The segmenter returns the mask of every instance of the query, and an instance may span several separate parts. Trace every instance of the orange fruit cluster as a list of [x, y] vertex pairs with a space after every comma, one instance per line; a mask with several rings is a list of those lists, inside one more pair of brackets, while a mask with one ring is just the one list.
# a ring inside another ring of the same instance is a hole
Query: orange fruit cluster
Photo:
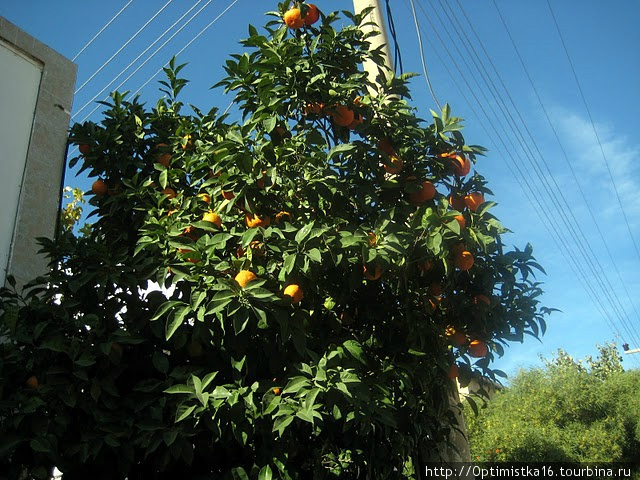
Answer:
[[284, 23], [294, 31], [303, 27], [312, 25], [318, 21], [320, 17], [320, 10], [313, 4], [307, 4], [307, 10], [304, 16], [300, 8], [296, 7], [289, 9], [283, 16]]

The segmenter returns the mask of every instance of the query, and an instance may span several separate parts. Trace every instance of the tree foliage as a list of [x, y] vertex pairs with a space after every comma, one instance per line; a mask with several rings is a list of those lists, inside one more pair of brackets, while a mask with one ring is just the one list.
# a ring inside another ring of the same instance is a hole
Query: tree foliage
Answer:
[[575, 462], [631, 462], [636, 472], [640, 471], [638, 452], [640, 448], [640, 404], [637, 393], [640, 386], [640, 373], [636, 370], [624, 371], [615, 344], [611, 343], [599, 347], [598, 358], [586, 357], [585, 362], [577, 361], [560, 349], [556, 358], [546, 362], [545, 367], [520, 371], [512, 380], [510, 386], [497, 393], [478, 417], [468, 412], [467, 419], [472, 459], [489, 463], [506, 461]]
[[[63, 470], [65, 480], [79, 478], [236, 478], [414, 478], [412, 466], [430, 460], [455, 424], [449, 403], [451, 365], [457, 361], [461, 377], [501, 375], [489, 365], [509, 341], [522, 341], [525, 334], [540, 336], [545, 327], [531, 248], [508, 250], [500, 237], [507, 231], [491, 213], [485, 178], [458, 171], [484, 150], [464, 143], [460, 120], [446, 107], [427, 124], [408, 103], [407, 77], [387, 79], [375, 96], [360, 66], [366, 56], [381, 61], [360, 29], [363, 17], [343, 12], [347, 25], [337, 30], [338, 13], [328, 14], [316, 25], [292, 31], [280, 19], [290, 2], [284, 3], [262, 33], [250, 26], [245, 52], [228, 59], [220, 86], [234, 95], [243, 120], [232, 123], [215, 109], [205, 113], [193, 106], [188, 114], [178, 96], [188, 82], [179, 75], [184, 66], [171, 62], [162, 85], [163, 96], [152, 109], [123, 93], [113, 93], [100, 122], [73, 125], [70, 141], [81, 147], [80, 170], [101, 179], [107, 187], [90, 198], [95, 222], [82, 238], [67, 232], [57, 242], [42, 240], [53, 269], [24, 295], [7, 288], [2, 293], [0, 333], [9, 340], [1, 346], [0, 462], [7, 475], [45, 478], [52, 464]], [[488, 345], [489, 353], [479, 360], [468, 355], [470, 339]], [[282, 292], [289, 285], [298, 285], [304, 296], [298, 304]], [[240, 270], [257, 277], [243, 288], [235, 279]], [[438, 189], [429, 199], [422, 189], [426, 180]], [[473, 193], [469, 205], [459, 199]], [[465, 251], [465, 264], [456, 260]]]

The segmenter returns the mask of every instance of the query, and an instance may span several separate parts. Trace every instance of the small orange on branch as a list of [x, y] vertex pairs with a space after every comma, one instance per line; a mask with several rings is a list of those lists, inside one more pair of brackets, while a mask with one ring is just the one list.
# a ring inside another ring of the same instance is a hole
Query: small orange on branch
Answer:
[[299, 285], [292, 284], [287, 286], [284, 290], [284, 296], [289, 297], [293, 304], [300, 302], [304, 295], [302, 290]]
[[243, 288], [245, 288], [248, 283], [257, 279], [257, 276], [252, 272], [248, 270], [242, 270], [238, 272], [238, 273], [235, 277], [235, 281]]

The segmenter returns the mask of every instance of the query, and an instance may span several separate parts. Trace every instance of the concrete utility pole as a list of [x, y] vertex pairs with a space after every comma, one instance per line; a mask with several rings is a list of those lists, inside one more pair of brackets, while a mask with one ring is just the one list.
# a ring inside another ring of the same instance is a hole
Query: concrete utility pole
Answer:
[[[360, 14], [365, 8], [374, 7], [368, 16], [366, 23], [374, 23], [363, 27], [363, 32], [368, 33], [374, 31], [381, 33], [370, 38], [371, 49], [381, 48], [385, 59], [384, 66], [387, 75], [393, 75], [394, 71], [390, 47], [386, 30], [386, 22], [383, 15], [380, 0], [353, 0], [355, 13]], [[450, 442], [458, 447], [456, 451], [448, 446], [443, 445], [438, 453], [434, 456], [433, 461], [463, 462], [470, 462], [470, 455], [466, 433], [466, 424], [461, 410], [458, 406], [460, 402], [457, 382], [452, 380], [452, 388], [449, 396], [450, 406], [457, 420], [459, 428], [463, 433], [454, 429], [451, 434]], [[372, 83], [377, 84], [377, 79], [380, 67], [374, 62], [370, 60], [366, 60], [363, 65], [364, 69]], [[421, 472], [417, 472], [418, 478], [422, 478]], [[376, 94], [372, 90], [370, 94]], [[467, 478], [463, 476], [459, 478]]]
[[[359, 14], [365, 9], [371, 7], [375, 7], [367, 17], [367, 23], [375, 23], [363, 27], [364, 34], [374, 31], [380, 32], [380, 34], [369, 38], [371, 45], [371, 49], [376, 49], [382, 47], [382, 51], [385, 58], [385, 66], [389, 74], [393, 74], [393, 65], [386, 27], [386, 23], [383, 16], [381, 5], [379, 0], [353, 0], [355, 14]], [[369, 80], [373, 83], [376, 83], [379, 66], [375, 64], [372, 60], [367, 59], [363, 65], [365, 72], [367, 72]]]

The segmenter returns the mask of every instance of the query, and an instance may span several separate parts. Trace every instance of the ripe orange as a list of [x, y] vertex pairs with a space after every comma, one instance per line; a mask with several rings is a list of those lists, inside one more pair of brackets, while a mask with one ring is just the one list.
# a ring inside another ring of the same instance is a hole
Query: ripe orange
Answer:
[[93, 194], [100, 197], [105, 195], [108, 191], [108, 188], [106, 184], [103, 180], [99, 179], [94, 182], [93, 182], [91, 190], [92, 190]]
[[453, 363], [450, 367], [448, 371], [448, 378], [453, 380], [454, 379], [458, 377], [458, 367], [456, 363]]
[[336, 105], [331, 111], [331, 115], [334, 122], [338, 125], [343, 127], [347, 127], [354, 121], [355, 117], [354, 111], [343, 105]]
[[182, 149], [185, 150], [186, 150], [192, 147], [193, 145], [192, 139], [192, 135], [190, 134], [188, 134], [182, 138]]
[[421, 205], [435, 197], [436, 191], [435, 186], [429, 181], [424, 181], [421, 186], [421, 190], [409, 194], [409, 201], [412, 205], [417, 206]]
[[458, 176], [463, 177], [469, 174], [471, 167], [471, 163], [468, 158], [461, 154], [453, 154], [449, 156], [452, 160], [454, 169], [454, 173]]
[[235, 196], [234, 192], [230, 192], [222, 190], [221, 193], [222, 197], [226, 200], [230, 200], [234, 198], [235, 198]]
[[488, 353], [488, 349], [487, 345], [484, 341], [475, 339], [471, 341], [469, 345], [469, 355], [476, 358], [480, 358], [485, 357]]
[[478, 294], [473, 297], [473, 304], [477, 305], [481, 303], [485, 303], [488, 306], [490, 306], [491, 302], [489, 298], [486, 296], [482, 294]]
[[209, 204], [211, 203], [211, 197], [210, 195], [206, 193], [201, 193], [203, 194], [198, 194], [198, 198], [202, 201]]
[[480, 192], [472, 192], [464, 197], [464, 201], [466, 206], [471, 210], [475, 212], [485, 201], [483, 194]]
[[157, 156], [157, 163], [162, 164], [165, 168], [169, 168], [171, 159], [172, 157], [169, 153], [164, 153]]
[[270, 217], [266, 216], [262, 218], [255, 214], [252, 215], [248, 213], [245, 217], [245, 221], [246, 225], [250, 228], [256, 227], [260, 227], [267, 228], [270, 224]]
[[462, 271], [467, 271], [472, 268], [474, 262], [474, 258], [471, 253], [467, 251], [463, 251], [458, 255], [455, 256], [454, 260], [455, 266], [459, 268]]
[[273, 393], [277, 396], [281, 395], [282, 390], [280, 389], [282, 388], [276, 387], [272, 389]]
[[177, 195], [175, 191], [171, 188], [164, 188], [161, 193], [166, 196], [169, 198], [167, 199], [172, 199], [176, 197]]
[[458, 215], [456, 215], [455, 218], [458, 222], [460, 226], [460, 230], [463, 230], [466, 226], [466, 221], [464, 216], [460, 214]]
[[284, 295], [291, 298], [293, 304], [298, 303], [302, 299], [304, 295], [302, 290], [297, 284], [292, 284], [287, 286], [284, 290]]
[[284, 13], [284, 21], [287, 26], [292, 29], [296, 30], [302, 27], [305, 23], [304, 19], [301, 16], [301, 10], [297, 8], [293, 8]]
[[308, 8], [306, 15], [304, 18], [304, 24], [308, 26], [313, 24], [317, 22], [318, 21], [320, 17], [320, 13], [318, 8], [313, 4], [307, 4]]
[[465, 198], [462, 196], [454, 195], [456, 196], [452, 195], [449, 198], [449, 203], [452, 208], [456, 210], [461, 211], [466, 207]]
[[388, 163], [385, 163], [384, 166], [385, 171], [390, 174], [397, 174], [401, 172], [403, 168], [403, 160], [399, 156], [394, 154], [390, 156]]
[[38, 379], [34, 374], [27, 379], [25, 383], [27, 387], [31, 389], [35, 389], [39, 388], [39, 383]]
[[[265, 187], [265, 183], [267, 172], [268, 171], [264, 170], [262, 172], [262, 176], [256, 180], [256, 185], [259, 187], [257, 188], [264, 189]], [[282, 127], [277, 127], [280, 128]]]
[[467, 342], [467, 338], [464, 332], [459, 330], [458, 329], [451, 337], [453, 343], [459, 346], [464, 346]]
[[222, 225], [222, 221], [220, 217], [217, 213], [211, 211], [204, 213], [202, 220], [205, 221], [215, 224], [220, 229]]
[[365, 279], [373, 281], [377, 280], [381, 277], [382, 273], [382, 269], [379, 264], [375, 264], [373, 271], [373, 272], [369, 271], [366, 265], [363, 265], [363, 274]]
[[245, 288], [248, 283], [257, 279], [256, 275], [252, 272], [247, 270], [241, 270], [235, 277], [235, 281], [243, 288]]
[[88, 144], [82, 144], [77, 147], [82, 155], [85, 156], [89, 155], [91, 152], [91, 146]]

